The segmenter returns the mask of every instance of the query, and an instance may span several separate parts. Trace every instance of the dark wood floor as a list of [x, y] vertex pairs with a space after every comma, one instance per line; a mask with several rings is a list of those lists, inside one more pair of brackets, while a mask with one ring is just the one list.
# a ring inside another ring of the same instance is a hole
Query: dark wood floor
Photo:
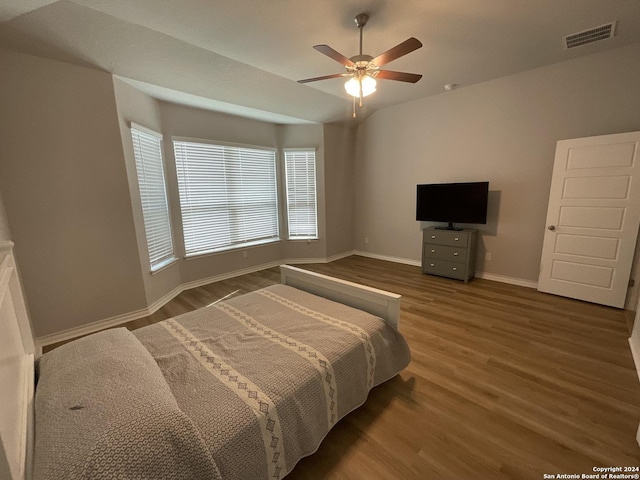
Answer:
[[[640, 466], [640, 448], [634, 439], [640, 418], [640, 386], [629, 349], [627, 324], [623, 311], [537, 292], [532, 289], [479, 279], [466, 283], [424, 275], [415, 267], [353, 256], [332, 263], [302, 266], [308, 269], [402, 294], [401, 330], [411, 347], [412, 361], [408, 368], [395, 378], [372, 391], [366, 404], [340, 421], [313, 455], [301, 461], [287, 479], [542, 479], [544, 474], [592, 474], [595, 466]], [[202, 307], [237, 289], [245, 292], [279, 282], [278, 269], [271, 269], [186, 291], [153, 315], [126, 325], [132, 329]]]

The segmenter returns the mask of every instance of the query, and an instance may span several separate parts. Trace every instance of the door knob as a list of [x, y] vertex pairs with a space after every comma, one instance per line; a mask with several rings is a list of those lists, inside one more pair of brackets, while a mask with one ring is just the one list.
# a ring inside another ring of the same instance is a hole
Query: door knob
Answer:
[[547, 228], [549, 229], [547, 230], [553, 231], [557, 228], [553, 225], [549, 225]]

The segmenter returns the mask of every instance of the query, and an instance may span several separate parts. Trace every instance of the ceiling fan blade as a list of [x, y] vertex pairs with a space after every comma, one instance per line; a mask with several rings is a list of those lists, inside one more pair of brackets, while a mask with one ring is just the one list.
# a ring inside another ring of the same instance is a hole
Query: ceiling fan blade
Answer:
[[335, 74], [317, 77], [300, 80], [298, 80], [298, 83], [306, 83], [323, 80], [341, 77], [350, 76], [352, 75], [345, 73], [338, 73], [340, 74]]
[[377, 66], [382, 66], [396, 59], [422, 47], [422, 43], [414, 37], [412, 37], [390, 49], [370, 61]]
[[411, 83], [415, 83], [419, 81], [423, 75], [410, 73], [385, 70], [380, 70], [376, 72], [375, 78], [376, 78], [406, 82]]
[[335, 60], [340, 63], [346, 67], [354, 66], [355, 64], [350, 59], [346, 57], [327, 45], [323, 44], [319, 45], [315, 45], [313, 48], [318, 51]]

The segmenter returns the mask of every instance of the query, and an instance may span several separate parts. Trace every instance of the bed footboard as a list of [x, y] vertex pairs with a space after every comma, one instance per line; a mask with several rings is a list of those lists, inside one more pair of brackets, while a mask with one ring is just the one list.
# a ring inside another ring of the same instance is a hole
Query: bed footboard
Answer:
[[400, 304], [400, 295], [321, 274], [286, 265], [280, 266], [281, 274], [281, 283], [367, 312], [380, 317], [397, 330], [399, 326]]

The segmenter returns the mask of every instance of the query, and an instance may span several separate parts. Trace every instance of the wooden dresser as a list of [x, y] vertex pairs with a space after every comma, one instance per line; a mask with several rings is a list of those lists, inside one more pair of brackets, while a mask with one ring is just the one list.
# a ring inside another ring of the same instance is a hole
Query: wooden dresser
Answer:
[[422, 273], [430, 274], [466, 281], [474, 276], [475, 272], [477, 241], [477, 230], [467, 229], [457, 231], [453, 230], [443, 230], [430, 227], [423, 230]]

